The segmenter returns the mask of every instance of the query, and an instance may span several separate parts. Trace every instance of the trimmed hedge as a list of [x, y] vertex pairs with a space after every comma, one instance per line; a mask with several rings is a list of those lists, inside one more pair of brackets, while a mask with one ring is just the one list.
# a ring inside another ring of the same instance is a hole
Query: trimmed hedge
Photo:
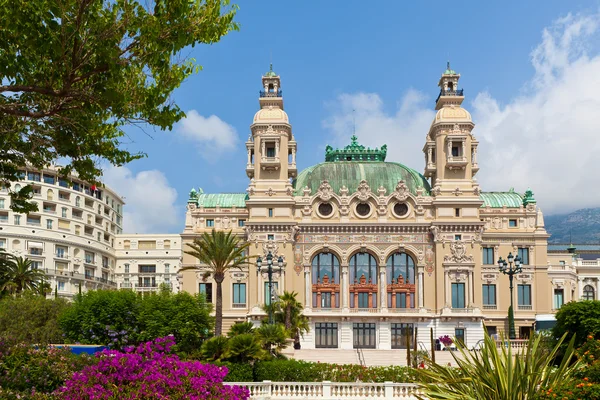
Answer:
[[228, 368], [228, 372], [225, 378], [224, 377], [224, 382], [254, 382], [254, 375], [253, 366], [247, 363], [237, 363], [223, 362], [213, 363], [219, 366], [224, 366]]

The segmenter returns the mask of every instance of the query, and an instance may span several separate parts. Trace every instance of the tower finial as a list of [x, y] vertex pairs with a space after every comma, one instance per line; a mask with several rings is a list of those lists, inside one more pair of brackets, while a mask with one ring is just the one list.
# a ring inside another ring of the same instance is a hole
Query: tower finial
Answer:
[[449, 71], [450, 67], [450, 62], [448, 59], [447, 64], [447, 68]]
[[352, 110], [353, 114], [353, 136], [355, 136], [356, 127], [355, 114], [355, 109]]
[[273, 69], [273, 65], [271, 61], [270, 66], [270, 70], [272, 73]]

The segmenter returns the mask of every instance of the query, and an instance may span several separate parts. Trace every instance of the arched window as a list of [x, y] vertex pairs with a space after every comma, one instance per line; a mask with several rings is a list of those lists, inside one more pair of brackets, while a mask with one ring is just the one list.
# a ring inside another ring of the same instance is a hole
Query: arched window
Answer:
[[268, 90], [270, 93], [274, 92], [274, 86], [271, 82], [268, 86]]
[[350, 260], [349, 266], [350, 280], [350, 308], [377, 308], [377, 263], [375, 258], [369, 253], [364, 252], [355, 254]]
[[364, 275], [366, 282], [369, 283], [377, 284], [377, 264], [375, 258], [369, 253], [364, 252], [355, 254], [350, 260], [349, 266], [350, 268], [350, 283], [360, 283], [361, 277]]
[[595, 300], [595, 289], [590, 285], [585, 285], [583, 289], [583, 300]]
[[78, 195], [75, 199], [75, 205], [78, 207], [80, 207], [80, 198]]
[[320, 253], [315, 255], [312, 261], [312, 302], [314, 308], [339, 308], [340, 298], [340, 263], [338, 258], [332, 253]]
[[47, 199], [49, 200], [53, 200], [53, 191], [52, 189], [48, 189], [47, 194]]
[[21, 186], [20, 184], [16, 184], [14, 190], [15, 192], [19, 192], [21, 190]]
[[390, 308], [415, 308], [415, 264], [413, 258], [409, 255], [405, 253], [395, 253], [388, 258], [386, 267], [388, 306]]
[[453, 82], [448, 82], [448, 91], [453, 91], [454, 89]]

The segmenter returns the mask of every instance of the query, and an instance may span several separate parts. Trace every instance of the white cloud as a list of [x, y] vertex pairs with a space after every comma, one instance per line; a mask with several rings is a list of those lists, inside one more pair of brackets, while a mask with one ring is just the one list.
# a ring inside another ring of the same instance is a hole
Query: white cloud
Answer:
[[104, 170], [103, 180], [109, 187], [125, 198], [123, 221], [125, 233], [153, 233], [178, 232], [183, 229], [183, 224], [178, 215], [175, 203], [177, 196], [176, 190], [172, 188], [163, 173], [157, 170], [142, 171], [135, 174], [126, 167], [109, 167]]
[[[600, 121], [597, 116], [600, 109], [600, 52], [594, 47], [597, 43], [600, 14], [588, 16], [567, 16], [559, 19], [542, 32], [542, 40], [530, 55], [534, 74], [530, 81], [523, 83], [524, 92], [502, 104], [488, 92], [478, 93], [471, 104], [465, 104], [472, 112], [476, 126], [474, 132], [480, 143], [478, 160], [481, 167], [478, 178], [484, 190], [506, 190], [513, 187], [520, 192], [531, 186], [540, 205], [546, 213], [565, 212], [584, 207], [600, 206], [600, 180], [598, 155], [600, 151]], [[391, 115], [385, 112], [383, 103], [378, 95], [365, 93], [345, 94], [338, 97], [332, 115], [324, 124], [331, 130], [338, 145], [342, 136], [345, 143], [352, 130], [352, 109], [356, 110], [356, 130], [359, 141], [371, 146], [388, 143], [388, 160], [401, 162], [422, 172], [425, 159], [421, 150], [433, 116], [433, 106], [424, 103], [424, 95], [410, 89]]]
[[238, 138], [235, 128], [219, 118], [216, 114], [208, 117], [201, 116], [196, 110], [191, 110], [187, 112], [186, 117], [179, 122], [176, 129], [183, 137], [196, 143], [202, 156], [210, 160], [216, 159], [216, 156], [226, 150], [235, 148]]

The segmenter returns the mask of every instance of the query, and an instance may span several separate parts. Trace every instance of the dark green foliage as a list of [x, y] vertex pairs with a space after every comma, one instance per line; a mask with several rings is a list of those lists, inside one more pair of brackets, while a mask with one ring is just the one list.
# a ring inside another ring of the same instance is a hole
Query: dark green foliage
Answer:
[[253, 362], [262, 359], [266, 357], [266, 352], [262, 349], [261, 344], [256, 335], [252, 334], [242, 334], [229, 339], [228, 343], [227, 360], [233, 362], [244, 363]]
[[556, 314], [556, 324], [552, 330], [553, 336], [560, 337], [567, 332], [576, 335], [576, 347], [581, 345], [586, 341], [587, 335], [591, 335], [600, 340], [600, 301], [595, 301], [588, 301], [572, 302], [564, 304]]
[[58, 321], [59, 315], [69, 308], [69, 303], [63, 299], [50, 299], [30, 293], [26, 293], [22, 296], [16, 297], [8, 296], [0, 301], [0, 337], [8, 337], [19, 343], [34, 344], [63, 343], [62, 331], [59, 326]]
[[221, 336], [217, 336], [212, 338], [205, 341], [202, 345], [200, 351], [200, 356], [202, 360], [209, 361], [218, 361], [227, 357], [227, 353], [229, 344], [228, 338]]
[[[185, 114], [172, 100], [171, 94], [187, 77], [201, 69], [189, 55], [190, 45], [216, 43], [228, 32], [239, 29], [233, 19], [237, 9], [226, 0], [110, 1], [54, 0], [28, 0], [24, 1], [3, 1], [0, 10], [0, 91], [0, 182], [7, 186], [19, 179], [17, 171], [29, 164], [38, 169], [58, 159], [66, 161], [61, 173], [65, 176], [74, 170], [82, 180], [95, 181], [101, 174], [100, 159], [119, 166], [145, 155], [122, 145], [126, 125], [148, 125], [169, 131]], [[18, 212], [27, 212], [38, 208], [29, 199], [31, 184], [16, 192], [10, 192], [12, 209]]]
[[228, 368], [228, 373], [225, 378], [225, 382], [254, 382], [253, 371], [253, 366], [248, 363], [217, 362], [216, 365], [224, 366]]
[[287, 332], [282, 324], [263, 324], [255, 331], [255, 335], [261, 343], [263, 349], [269, 353], [270, 355], [275, 357], [281, 354], [281, 352], [287, 345]]
[[42, 347], [38, 348], [23, 344], [12, 344], [0, 338], [0, 389], [3, 400], [9, 396], [2, 393], [2, 389], [12, 392], [16, 392], [23, 396], [34, 390], [38, 392], [49, 393], [64, 384], [65, 380], [71, 377], [74, 372], [79, 371], [86, 365], [90, 365], [94, 362], [94, 358], [86, 355], [77, 356], [72, 354], [68, 348], [62, 349]]
[[230, 337], [230, 338], [241, 334], [252, 333], [254, 332], [254, 324], [251, 322], [236, 322], [230, 329], [226, 336]]
[[[509, 333], [510, 335], [511, 326], [513, 330], [516, 329], [515, 326], [514, 311], [512, 305], [510, 305], [508, 311], [508, 321], [509, 327], [508, 325]], [[515, 332], [514, 332], [515, 334], [517, 333]]]
[[60, 318], [60, 325], [65, 334], [65, 340], [71, 343], [98, 344], [119, 348], [169, 335], [174, 335], [177, 343], [177, 351], [190, 352], [199, 348], [202, 342], [212, 332], [212, 317], [210, 317], [211, 306], [200, 296], [193, 296], [184, 292], [176, 294], [165, 291], [155, 294], [140, 296], [131, 291], [106, 291], [101, 290], [85, 292]]

